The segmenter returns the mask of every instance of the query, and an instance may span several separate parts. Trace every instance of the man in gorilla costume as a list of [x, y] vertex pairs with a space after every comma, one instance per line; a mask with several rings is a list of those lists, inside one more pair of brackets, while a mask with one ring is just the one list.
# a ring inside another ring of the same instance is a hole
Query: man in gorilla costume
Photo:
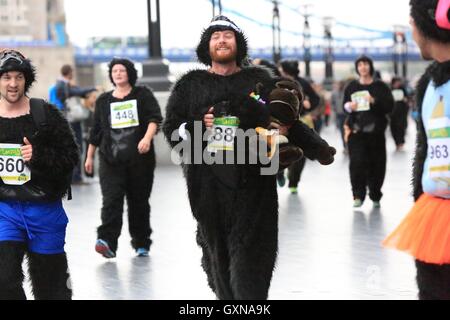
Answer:
[[[187, 182], [188, 196], [193, 214], [198, 223], [197, 228], [197, 241], [203, 252], [202, 265], [207, 275], [209, 285], [219, 299], [267, 299], [270, 284], [277, 254], [278, 212], [276, 181], [275, 175], [262, 175], [259, 170], [253, 170], [259, 165], [207, 164], [203, 158], [200, 162], [195, 161], [194, 155], [194, 162], [183, 159], [183, 170]], [[195, 151], [196, 141], [202, 141], [203, 133], [212, 127], [217, 110], [220, 103], [224, 101], [232, 106], [234, 99], [242, 99], [255, 91], [258, 83], [266, 83], [271, 81], [271, 76], [266, 70], [258, 67], [244, 67], [243, 63], [247, 55], [247, 42], [243, 33], [234, 23], [224, 16], [217, 16], [203, 32], [197, 51], [199, 61], [211, 68], [207, 70], [193, 70], [181, 77], [174, 86], [168, 102], [163, 130], [168, 142], [175, 148], [182, 140], [187, 141], [190, 149]], [[288, 136], [291, 142], [302, 149], [307, 157], [321, 161], [325, 164], [332, 163], [335, 150], [311, 130], [297, 121], [289, 130]], [[270, 123], [269, 107], [262, 103], [237, 106], [231, 114], [239, 118], [241, 128], [267, 127]], [[203, 151], [207, 143], [203, 142], [201, 146]], [[286, 131], [286, 127], [280, 127], [280, 131]]]
[[70, 287], [67, 258], [64, 249], [66, 228], [68, 221], [61, 199], [66, 193], [70, 184], [72, 171], [78, 160], [78, 149], [72, 132], [67, 121], [55, 107], [41, 100], [29, 99], [26, 95], [35, 78], [35, 70], [29, 61], [19, 51], [7, 50], [0, 53], [0, 186], [0, 299], [26, 299], [22, 285], [24, 277], [22, 269], [23, 257], [27, 253], [30, 278], [35, 299], [71, 299], [72, 292]]
[[438, 299], [450, 300], [450, 115], [450, 0], [410, 0], [412, 35], [419, 48], [424, 59], [433, 61], [419, 81], [417, 87], [417, 104], [419, 113], [417, 129], [417, 134], [413, 173], [413, 182], [415, 203], [407, 216], [397, 228], [383, 243], [387, 246], [410, 253], [415, 259], [420, 300]]

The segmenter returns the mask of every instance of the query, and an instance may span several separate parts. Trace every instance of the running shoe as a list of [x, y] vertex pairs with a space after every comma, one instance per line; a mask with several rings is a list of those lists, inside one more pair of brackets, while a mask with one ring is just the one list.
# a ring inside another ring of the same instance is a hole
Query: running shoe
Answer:
[[356, 198], [355, 200], [354, 198], [353, 206], [354, 208], [358, 208], [362, 206], [363, 203], [360, 199]]
[[108, 258], [114, 258], [116, 255], [110, 248], [107, 242], [101, 239], [97, 239], [95, 247], [95, 251], [102, 255], [103, 257]]
[[284, 176], [284, 171], [282, 171], [277, 174], [277, 181], [279, 186], [282, 187], [285, 185], [286, 181], [285, 174]]
[[289, 188], [292, 195], [293, 194], [297, 194], [298, 190], [297, 191], [297, 187], [291, 187]]
[[145, 248], [138, 248], [137, 250], [136, 248], [137, 256], [140, 257], [148, 257], [149, 255], [149, 250], [148, 250]]
[[373, 208], [377, 209], [381, 207], [380, 201], [373, 201]]

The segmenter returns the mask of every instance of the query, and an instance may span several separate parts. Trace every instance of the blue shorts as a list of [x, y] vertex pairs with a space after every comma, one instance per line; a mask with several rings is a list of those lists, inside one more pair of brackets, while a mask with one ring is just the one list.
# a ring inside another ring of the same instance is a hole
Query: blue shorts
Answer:
[[42, 254], [56, 254], [64, 252], [66, 229], [68, 223], [68, 219], [61, 202], [59, 201], [48, 203], [23, 202], [15, 201], [0, 201], [0, 241], [14, 241], [25, 242], [30, 252]]

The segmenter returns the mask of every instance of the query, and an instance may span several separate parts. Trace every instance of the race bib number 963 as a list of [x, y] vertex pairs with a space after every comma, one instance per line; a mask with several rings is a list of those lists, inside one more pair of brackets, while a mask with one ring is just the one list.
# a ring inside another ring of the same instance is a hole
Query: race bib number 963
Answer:
[[0, 177], [5, 184], [10, 185], [22, 185], [31, 180], [31, 173], [29, 169], [26, 165], [21, 154], [21, 144], [0, 144]]
[[445, 177], [450, 178], [450, 138], [439, 138], [437, 139], [430, 139], [428, 142], [428, 155], [430, 162], [430, 177]]

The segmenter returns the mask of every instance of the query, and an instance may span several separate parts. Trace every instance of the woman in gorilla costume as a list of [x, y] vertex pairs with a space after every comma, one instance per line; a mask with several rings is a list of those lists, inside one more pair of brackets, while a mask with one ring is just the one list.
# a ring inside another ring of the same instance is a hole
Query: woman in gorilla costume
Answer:
[[[224, 16], [217, 16], [204, 31], [197, 49], [198, 60], [211, 68], [207, 70], [193, 70], [182, 76], [174, 86], [168, 102], [163, 130], [168, 142], [176, 149], [181, 141], [187, 142], [188, 148], [183, 150], [183, 170], [187, 183], [188, 195], [192, 211], [197, 223], [197, 241], [203, 252], [202, 265], [208, 277], [208, 283], [219, 299], [267, 299], [270, 284], [277, 254], [278, 212], [276, 181], [276, 175], [261, 175], [259, 170], [253, 170], [257, 165], [215, 164], [206, 164], [203, 159], [196, 162], [193, 154], [198, 141], [206, 130], [206, 114], [213, 112], [210, 107], [224, 101], [230, 102], [255, 92], [258, 83], [266, 83], [271, 81], [271, 76], [264, 68], [243, 66], [247, 53], [247, 42], [242, 32], [234, 23]], [[307, 157], [329, 163], [333, 161], [333, 149], [308, 127], [299, 124], [292, 127], [289, 136], [304, 152]], [[238, 117], [242, 128], [246, 127], [267, 126], [270, 122], [268, 108], [263, 104], [256, 103], [248, 106], [241, 106], [230, 115]], [[221, 49], [235, 52], [221, 61]], [[206, 142], [200, 142], [201, 152], [205, 149]], [[220, 67], [231, 67], [224, 72], [220, 72]]]

